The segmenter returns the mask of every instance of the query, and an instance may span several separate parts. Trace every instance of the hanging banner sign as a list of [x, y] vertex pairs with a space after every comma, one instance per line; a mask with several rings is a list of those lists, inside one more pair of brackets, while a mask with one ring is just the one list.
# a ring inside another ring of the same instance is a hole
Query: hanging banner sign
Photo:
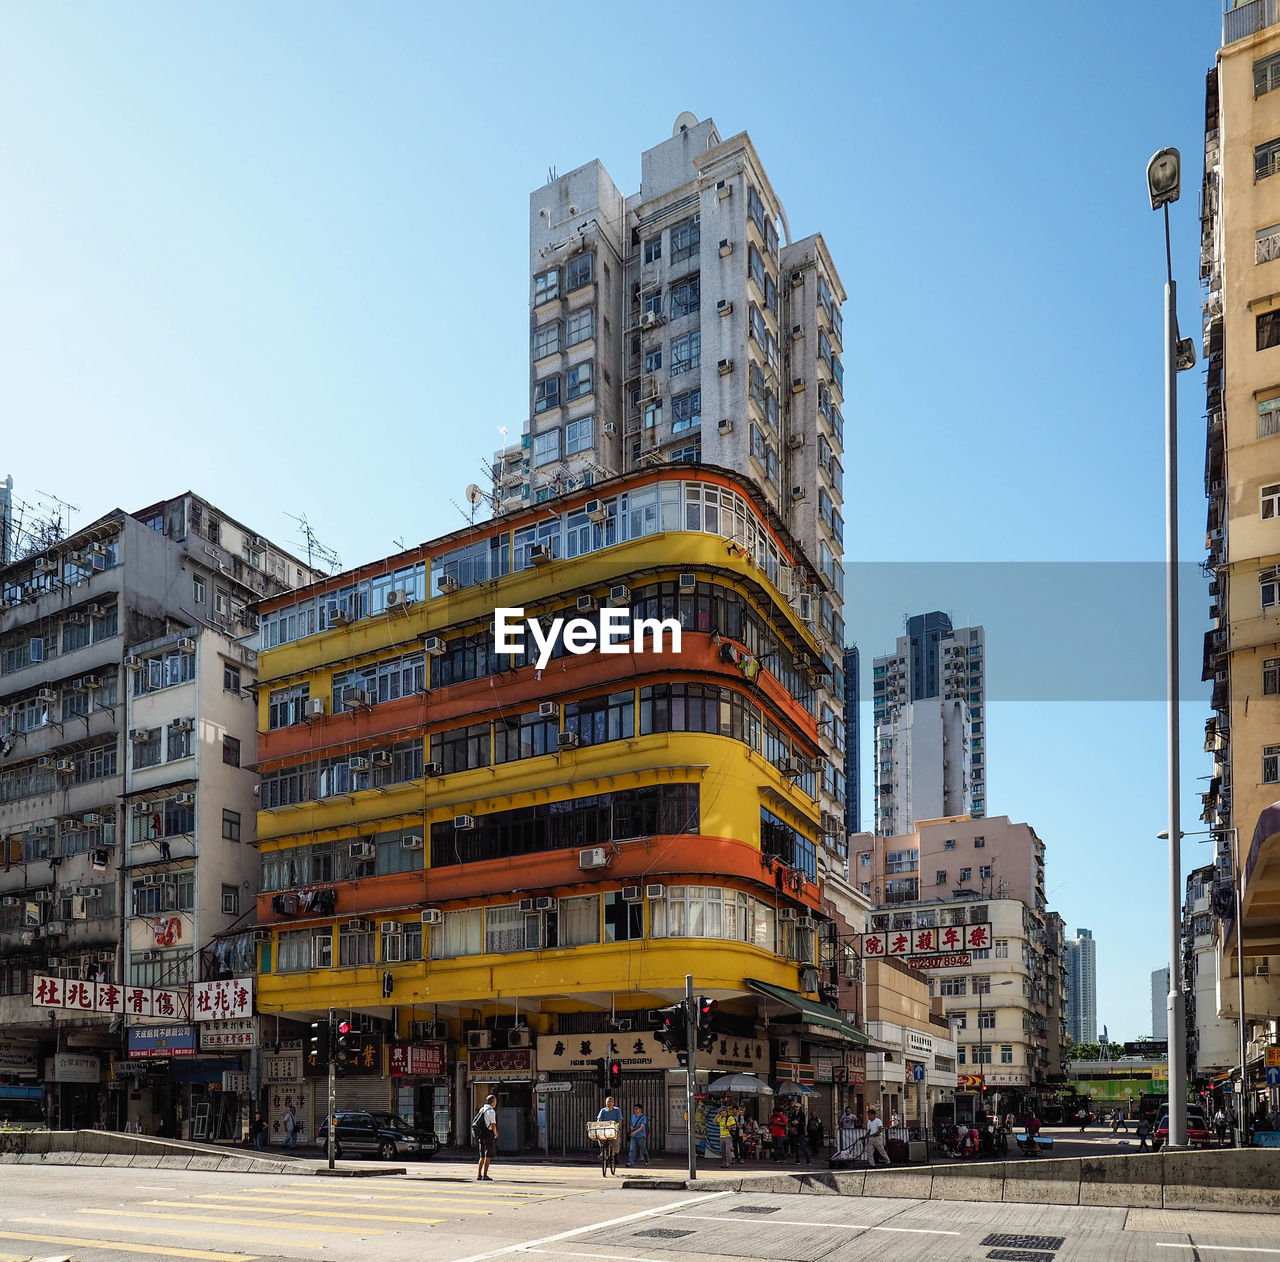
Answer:
[[253, 1011], [253, 977], [194, 983], [192, 1018], [198, 1022], [250, 1017]]
[[863, 958], [905, 958], [956, 953], [990, 948], [992, 942], [991, 923], [983, 923], [911, 930], [880, 931], [861, 935], [860, 951]]
[[188, 1013], [188, 995], [183, 991], [74, 980], [45, 975], [35, 975], [33, 979], [32, 1004], [37, 1007], [62, 1009], [86, 1013], [106, 1013], [182, 1020]]
[[244, 1018], [202, 1023], [199, 1027], [201, 1050], [226, 1049], [251, 1049], [259, 1047], [258, 1026], [257, 1018]]
[[196, 1056], [196, 1027], [192, 1025], [160, 1026], [132, 1026], [128, 1028], [128, 1058], [136, 1059], [187, 1058]]

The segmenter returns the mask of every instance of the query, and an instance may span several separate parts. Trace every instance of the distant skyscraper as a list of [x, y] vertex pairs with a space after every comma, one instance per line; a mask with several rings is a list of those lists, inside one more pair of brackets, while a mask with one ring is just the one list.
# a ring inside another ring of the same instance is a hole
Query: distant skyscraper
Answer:
[[953, 628], [950, 617], [941, 611], [910, 617], [893, 653], [873, 659], [876, 794], [874, 829], [879, 835], [894, 836], [907, 834], [917, 821], [955, 815], [985, 816], [985, 634], [982, 627]]
[[1169, 968], [1154, 970], [1151, 974], [1151, 991], [1152, 1037], [1156, 1039], [1168, 1039], [1167, 1011], [1167, 1001], [1170, 981]]
[[843, 658], [844, 680], [844, 711], [845, 745], [844, 756], [846, 801], [845, 816], [845, 830], [847, 834], [861, 832], [860, 775], [860, 652], [856, 646], [845, 647]]
[[1076, 1044], [1095, 1042], [1097, 1037], [1096, 978], [1096, 946], [1090, 929], [1077, 928], [1075, 939], [1067, 944], [1067, 1032]]

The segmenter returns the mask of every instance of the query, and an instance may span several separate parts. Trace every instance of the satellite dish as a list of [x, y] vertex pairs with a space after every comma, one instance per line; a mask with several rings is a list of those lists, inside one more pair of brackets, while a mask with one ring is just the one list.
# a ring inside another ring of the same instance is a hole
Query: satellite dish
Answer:
[[472, 505], [476, 505], [485, 499], [485, 493], [477, 484], [473, 483], [466, 488], [465, 495], [468, 500]]

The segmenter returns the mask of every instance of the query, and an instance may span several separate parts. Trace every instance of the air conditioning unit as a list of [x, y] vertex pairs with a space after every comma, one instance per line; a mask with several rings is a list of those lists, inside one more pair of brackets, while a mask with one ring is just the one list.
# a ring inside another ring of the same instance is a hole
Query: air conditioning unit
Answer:
[[458, 815], [454, 817], [454, 826], [455, 830], [459, 831], [472, 830], [475, 826], [475, 818], [469, 815]]
[[787, 447], [791, 450], [797, 450], [803, 448], [805, 441], [805, 435], [802, 433], [793, 433], [787, 439]]
[[370, 761], [374, 767], [385, 768], [392, 766], [393, 762], [393, 756], [388, 750], [375, 750], [371, 755]]
[[424, 768], [424, 775], [428, 777], [439, 777], [443, 775], [444, 771], [442, 763], [438, 762], [428, 762]]
[[112, 951], [97, 951], [94, 955], [95, 961], [99, 963], [109, 963], [113, 961], [116, 954]]
[[622, 892], [623, 900], [627, 902], [637, 902], [641, 901], [642, 895], [642, 887], [639, 885], [628, 885], [623, 887]]
[[65, 774], [72, 774], [75, 770], [75, 761], [72, 759], [58, 759], [56, 763], [56, 771]]
[[734, 370], [734, 360], [727, 358], [718, 360], [717, 369], [719, 375], [724, 376], [731, 374]]
[[8, 718], [11, 712], [11, 708], [7, 705], [0, 705], [0, 718]]
[[185, 791], [176, 794], [174, 800], [177, 805], [182, 806], [193, 806], [196, 800], [194, 792]]
[[806, 497], [806, 488], [800, 485], [795, 485], [791, 491], [791, 497], [794, 502], [803, 501]]
[[129, 732], [129, 738], [131, 742], [144, 742], [149, 739], [150, 733], [149, 729], [131, 729]]
[[376, 848], [373, 843], [365, 842], [357, 842], [349, 845], [348, 853], [350, 858], [362, 861], [372, 860], [376, 854]]
[[607, 867], [609, 860], [608, 850], [602, 846], [579, 850], [578, 866], [584, 870], [593, 870]]
[[128, 669], [135, 671], [141, 670], [143, 666], [143, 659], [136, 655], [130, 654], [125, 657], [125, 664]]
[[455, 592], [459, 589], [459, 584], [456, 578], [447, 574], [442, 574], [437, 581], [437, 589], [442, 593], [447, 594]]
[[104, 617], [107, 611], [102, 604], [94, 602], [89, 604], [85, 607], [85, 612], [89, 618], [94, 619]]
[[595, 597], [589, 594], [577, 597], [576, 608], [579, 613], [589, 613], [597, 610], [597, 602]]
[[365, 932], [372, 932], [374, 929], [374, 922], [360, 918], [349, 920], [346, 926], [349, 931], [358, 933]]
[[528, 558], [531, 563], [535, 564], [544, 564], [550, 562], [552, 558], [551, 550], [549, 546], [544, 544], [532, 544], [528, 550]]
[[41, 756], [36, 761], [37, 768], [41, 770], [49, 770], [53, 769], [56, 760], [50, 756]]
[[727, 299], [720, 299], [717, 303], [717, 312], [720, 317], [726, 317], [732, 314], [733, 310], [733, 302]]
[[443, 638], [436, 636], [427, 636], [424, 640], [424, 648], [426, 653], [430, 656], [436, 657], [443, 656], [447, 650], [446, 642]]
[[59, 698], [56, 690], [43, 688], [38, 691], [36, 699], [40, 704], [55, 705]]
[[587, 502], [585, 506], [586, 515], [593, 523], [603, 524], [609, 520], [608, 507], [599, 499], [594, 499]]
[[646, 311], [641, 315], [640, 322], [641, 329], [647, 329], [655, 327], [659, 321], [658, 313], [651, 311]]
[[394, 935], [403, 932], [403, 923], [398, 921], [390, 920], [380, 922], [380, 933], [383, 935]]
[[73, 834], [82, 831], [82, 825], [80, 821], [75, 819], [66, 819], [61, 822], [61, 831], [65, 834]]
[[348, 610], [337, 601], [326, 604], [326, 622], [329, 627], [347, 626], [351, 620]]
[[539, 705], [539, 716], [543, 718], [557, 717], [559, 712], [556, 702], [541, 702]]
[[817, 922], [815, 918], [805, 915], [800, 915], [796, 921], [796, 928], [804, 930], [812, 930], [816, 928]]
[[78, 886], [74, 888], [76, 896], [91, 899], [101, 897], [102, 893], [101, 887], [95, 886]]
[[304, 718], [308, 720], [321, 718], [325, 717], [326, 707], [325, 699], [321, 697], [309, 697], [306, 702], [304, 713]]
[[625, 585], [616, 585], [610, 588], [609, 600], [611, 605], [615, 607], [624, 606], [629, 606], [631, 603], [631, 590]]
[[507, 1042], [508, 1048], [527, 1048], [532, 1046], [532, 1031], [527, 1027], [510, 1029], [507, 1033]]
[[792, 286], [801, 286], [804, 282], [804, 275], [802, 270], [798, 269], [792, 271], [790, 279]]
[[371, 703], [369, 694], [365, 689], [358, 687], [345, 687], [342, 691], [342, 700], [344, 708], [359, 707], [368, 707]]
[[697, 585], [697, 577], [695, 573], [689, 572], [684, 572], [679, 575], [678, 585], [681, 592], [695, 592]]
[[56, 575], [58, 571], [58, 563], [56, 558], [50, 557], [40, 557], [35, 561], [34, 572], [37, 574], [52, 574]]
[[390, 610], [406, 608], [412, 601], [406, 589], [396, 588], [387, 592], [385, 597], [384, 608]]
[[804, 388], [804, 381], [802, 377], [794, 377], [791, 386], [792, 393], [795, 394], [803, 392]]
[[722, 200], [729, 198], [732, 192], [732, 187], [727, 180], [719, 180], [716, 185], [716, 193], [717, 199]]
[[422, 850], [424, 845], [424, 839], [422, 835], [416, 834], [408, 834], [401, 838], [402, 849], [410, 851]]
[[97, 690], [101, 688], [101, 678], [96, 675], [90, 674], [82, 677], [78, 680], [78, 686], [80, 690], [89, 691]]
[[732, 433], [734, 428], [733, 420], [727, 418], [722, 418], [717, 425], [718, 432], [722, 435], [727, 435]]
[[539, 896], [534, 899], [534, 909], [541, 912], [554, 911], [558, 909], [558, 898], [551, 896]]
[[490, 1048], [492, 1039], [492, 1032], [488, 1030], [472, 1030], [467, 1032], [467, 1046], [469, 1050], [485, 1050]]
[[617, 431], [617, 425], [612, 422], [607, 422], [603, 424], [602, 429], [603, 435], [610, 436], [616, 435]]
[[778, 919], [781, 921], [795, 921], [797, 917], [794, 909], [789, 907], [783, 907], [778, 910]]
[[179, 652], [186, 654], [195, 654], [197, 645], [195, 638], [188, 638], [184, 637], [179, 639], [177, 643], [177, 648]]
[[439, 926], [442, 922], [442, 913], [439, 909], [433, 908], [426, 908], [421, 913], [421, 919], [423, 924], [431, 926]]
[[666, 894], [666, 887], [659, 883], [651, 883], [645, 885], [645, 897], [652, 900], [660, 900], [665, 898]]
[[171, 719], [170, 728], [175, 731], [186, 732], [194, 730], [194, 719], [189, 717]]
[[18, 897], [11, 895], [6, 895], [0, 898], [0, 906], [7, 908], [11, 908], [19, 906], [21, 901]]
[[793, 340], [799, 340], [803, 338], [804, 333], [803, 326], [798, 324], [792, 326], [791, 331], [791, 336]]
[[98, 826], [102, 821], [102, 817], [99, 813], [93, 812], [89, 812], [84, 815], [81, 822], [87, 827]]
[[146, 962], [153, 962], [161, 958], [161, 952], [158, 950], [147, 950], [142, 953], [142, 959]]
[[580, 743], [580, 737], [578, 733], [571, 731], [562, 731], [557, 733], [556, 741], [558, 749], [575, 749], [579, 747]]
[[519, 903], [520, 911], [524, 913], [531, 913], [535, 911], [535, 900], [531, 897], [526, 898], [522, 898]]
[[348, 759], [348, 767], [351, 772], [358, 773], [369, 772], [371, 764], [369, 759], [358, 756], [353, 756]]
[[727, 238], [719, 240], [718, 250], [719, 256], [723, 258], [728, 257], [732, 254], [733, 250], [732, 242]]
[[161, 875], [155, 874], [147, 874], [143, 876], [141, 884], [145, 887], [156, 887], [164, 884], [164, 879]]

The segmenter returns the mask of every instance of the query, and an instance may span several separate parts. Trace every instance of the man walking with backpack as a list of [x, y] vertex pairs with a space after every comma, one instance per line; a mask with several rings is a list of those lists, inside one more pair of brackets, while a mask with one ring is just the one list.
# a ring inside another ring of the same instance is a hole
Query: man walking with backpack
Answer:
[[497, 1132], [496, 1111], [495, 1106], [498, 1098], [490, 1093], [472, 1121], [472, 1133], [479, 1150], [479, 1158], [476, 1181], [493, 1181], [488, 1172], [491, 1159], [496, 1151]]

